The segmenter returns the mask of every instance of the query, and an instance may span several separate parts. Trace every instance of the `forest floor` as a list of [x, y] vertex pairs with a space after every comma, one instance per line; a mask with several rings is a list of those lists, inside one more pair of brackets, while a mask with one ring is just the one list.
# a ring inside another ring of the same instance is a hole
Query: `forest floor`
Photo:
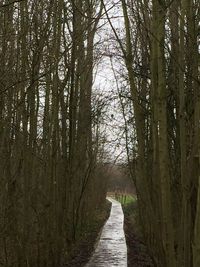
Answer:
[[122, 205], [124, 213], [124, 228], [127, 246], [128, 252], [128, 267], [154, 267], [153, 261], [152, 260], [148, 253], [147, 249], [143, 241], [140, 233], [141, 231], [139, 226], [137, 223], [137, 205], [136, 201], [132, 202], [129, 202], [129, 198], [127, 202], [128, 203], [122, 203]]
[[70, 255], [67, 262], [63, 267], [82, 267], [86, 265], [86, 264], [89, 260], [90, 259], [98, 240], [100, 236], [101, 231], [110, 214], [111, 203], [107, 200], [105, 207], [97, 213], [93, 222], [91, 222], [91, 225], [89, 225], [82, 236], [73, 247]]
[[133, 230], [133, 226], [131, 222], [126, 218], [125, 217], [124, 228], [125, 232], [126, 240], [128, 251], [128, 267], [154, 267], [154, 266], [150, 257], [144, 244], [141, 240]]

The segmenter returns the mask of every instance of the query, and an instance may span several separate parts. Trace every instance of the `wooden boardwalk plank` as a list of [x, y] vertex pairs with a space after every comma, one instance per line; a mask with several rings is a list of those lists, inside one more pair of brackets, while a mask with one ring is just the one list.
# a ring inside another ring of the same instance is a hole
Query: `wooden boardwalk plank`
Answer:
[[86, 267], [127, 267], [127, 249], [125, 237], [123, 227], [124, 217], [121, 205], [119, 202], [111, 198], [107, 198], [112, 204], [110, 216], [105, 225], [101, 234], [100, 240], [94, 253], [91, 259]]

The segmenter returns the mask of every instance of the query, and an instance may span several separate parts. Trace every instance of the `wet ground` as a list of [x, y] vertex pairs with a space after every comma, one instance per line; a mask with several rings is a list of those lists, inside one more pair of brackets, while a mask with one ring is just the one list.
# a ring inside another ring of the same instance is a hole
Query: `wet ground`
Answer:
[[101, 231], [106, 222], [110, 215], [111, 205], [110, 201], [106, 201], [104, 205], [94, 213], [94, 216], [93, 221], [90, 222], [90, 225], [87, 226], [83, 232], [82, 230], [82, 235], [77, 241], [71, 248], [71, 250], [70, 254], [68, 254], [66, 258], [63, 258], [61, 267], [85, 267], [85, 266], [90, 259], [93, 254], [94, 250], [95, 244], [97, 244], [100, 236]]
[[127, 245], [128, 247], [128, 267], [155, 267], [151, 258], [148, 253], [147, 249], [145, 245], [142, 241], [137, 235], [134, 231], [134, 225], [127, 219], [129, 218], [125, 218], [124, 227]]
[[102, 231], [101, 236], [94, 253], [91, 259], [85, 267], [127, 267], [127, 249], [125, 237], [123, 227], [124, 221], [124, 217], [121, 205], [119, 202], [111, 198], [107, 198], [112, 204], [110, 216], [104, 227]]

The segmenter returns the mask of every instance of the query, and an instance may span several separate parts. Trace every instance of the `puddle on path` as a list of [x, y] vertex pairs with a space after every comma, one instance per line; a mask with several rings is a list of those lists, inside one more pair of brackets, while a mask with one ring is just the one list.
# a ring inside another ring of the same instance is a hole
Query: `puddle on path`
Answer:
[[95, 251], [92, 257], [89, 262], [85, 267], [127, 267], [127, 249], [125, 237], [123, 227], [124, 217], [121, 205], [119, 202], [111, 198], [108, 198], [109, 201], [112, 202], [112, 206], [110, 216], [103, 228], [99, 242]]

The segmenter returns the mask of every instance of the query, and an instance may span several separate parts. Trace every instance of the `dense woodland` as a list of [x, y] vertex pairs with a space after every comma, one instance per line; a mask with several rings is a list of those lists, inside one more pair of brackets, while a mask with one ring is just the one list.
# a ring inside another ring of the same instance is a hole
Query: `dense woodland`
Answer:
[[[136, 187], [139, 211], [139, 217], [144, 239], [157, 267], [200, 267], [200, 261], [200, 72], [200, 4], [198, 0], [120, 0], [116, 1], [90, 0], [1, 0], [0, 4], [0, 206], [0, 266], [10, 267], [61, 266], [71, 246], [79, 236], [80, 231], [94, 215], [95, 210], [105, 202], [107, 179], [105, 144], [106, 140], [101, 128], [105, 121], [105, 112], [108, 101], [101, 93], [94, 90], [94, 72], [96, 64], [104, 57], [109, 57], [114, 74], [119, 102], [119, 109], [124, 119], [125, 144], [124, 149], [127, 153], [127, 165]], [[104, 46], [96, 38], [106, 24], [110, 29], [110, 49], [104, 50]], [[114, 19], [110, 11], [114, 8], [120, 11]], [[122, 25], [119, 30], [114, 21], [118, 16]]]
[[[0, 265], [5, 266], [59, 266], [61, 259], [71, 245], [76, 239], [82, 226], [92, 217], [94, 208], [104, 201], [106, 193], [104, 179], [100, 179], [101, 151], [100, 137], [98, 129], [101, 111], [101, 100], [91, 96], [93, 67], [93, 43], [98, 21], [102, 11], [98, 2], [90, 1], [34, 1], [3, 1], [0, 7], [0, 59], [1, 64], [0, 85], [1, 89], [0, 114], [0, 167], [1, 171], [0, 190]], [[91, 101], [96, 102], [95, 108], [91, 108]]]

